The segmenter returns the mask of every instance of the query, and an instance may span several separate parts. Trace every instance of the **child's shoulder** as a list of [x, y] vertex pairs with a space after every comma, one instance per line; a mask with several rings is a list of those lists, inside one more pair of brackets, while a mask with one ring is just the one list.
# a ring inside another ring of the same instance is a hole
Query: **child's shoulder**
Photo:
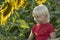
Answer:
[[48, 28], [52, 28], [50, 29], [54, 28], [54, 25], [51, 23], [49, 23], [48, 26]]
[[53, 26], [53, 24], [52, 23], [48, 23], [49, 26]]
[[48, 23], [45, 25], [43, 25], [47, 27], [45, 28], [49, 28], [54, 27], [52, 23]]

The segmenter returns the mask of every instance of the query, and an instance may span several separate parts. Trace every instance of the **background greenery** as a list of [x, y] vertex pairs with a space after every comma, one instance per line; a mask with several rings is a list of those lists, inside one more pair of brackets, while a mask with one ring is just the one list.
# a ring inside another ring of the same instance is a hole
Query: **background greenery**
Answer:
[[[1, 25], [1, 23], [0, 24], [0, 40], [27, 40], [28, 37], [30, 33], [32, 27], [35, 23], [32, 16], [32, 11], [34, 7], [38, 5], [35, 0], [25, 0], [29, 3], [28, 4], [25, 8], [21, 7], [17, 10], [14, 9], [13, 11], [13, 15], [12, 13], [11, 16], [8, 18], [6, 23], [4, 24], [6, 25]], [[43, 4], [46, 5], [48, 7], [51, 17], [51, 21], [50, 21], [54, 26], [56, 30], [57, 38], [60, 38], [60, 0], [48, 0]], [[3, 6], [2, 4], [4, 4], [4, 6], [6, 2], [7, 4], [7, 1], [5, 0], [0, 0], [0, 10], [2, 10]], [[1, 15], [2, 13], [0, 11], [0, 19], [1, 19]], [[13, 0], [13, 1], [14, 1], [15, 0]], [[6, 13], [6, 15], [7, 15], [7, 14]], [[1, 20], [0, 21], [1, 22]]]

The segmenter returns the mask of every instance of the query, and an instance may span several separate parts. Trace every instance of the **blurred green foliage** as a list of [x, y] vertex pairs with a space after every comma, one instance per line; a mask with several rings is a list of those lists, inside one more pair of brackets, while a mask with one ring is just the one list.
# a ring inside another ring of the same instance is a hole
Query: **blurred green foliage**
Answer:
[[[20, 7], [19, 10], [14, 10], [13, 14], [10, 15], [12, 16], [10, 16], [5, 24], [6, 25], [1, 25], [1, 23], [0, 24], [0, 40], [27, 40], [28, 37], [30, 33], [32, 27], [35, 23], [32, 16], [32, 11], [34, 7], [38, 5], [35, 0], [27, 0], [28, 4], [28, 6], [26, 8]], [[51, 21], [50, 21], [54, 26], [56, 30], [57, 38], [60, 38], [60, 0], [48, 0], [43, 4], [46, 5], [48, 7], [51, 17]], [[6, 4], [6, 1], [4, 0], [0, 0], [0, 10], [1, 10], [5, 2]], [[0, 20], [1, 18], [1, 12], [0, 14]], [[0, 21], [1, 22], [1, 19]]]

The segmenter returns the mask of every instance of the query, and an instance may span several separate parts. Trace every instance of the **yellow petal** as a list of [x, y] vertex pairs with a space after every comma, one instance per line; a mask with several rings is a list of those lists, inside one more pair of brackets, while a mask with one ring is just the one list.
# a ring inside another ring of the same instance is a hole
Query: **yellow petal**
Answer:
[[16, 0], [16, 2], [15, 9], [18, 10], [20, 6], [20, 4], [22, 0]]
[[28, 4], [25, 0], [24, 3], [23, 2], [22, 6], [24, 9]]
[[39, 4], [39, 5], [47, 1], [45, 0], [36, 0], [37, 4]]
[[20, 0], [16, 1], [15, 9], [17, 10], [21, 7], [25, 8], [28, 4], [25, 0]]

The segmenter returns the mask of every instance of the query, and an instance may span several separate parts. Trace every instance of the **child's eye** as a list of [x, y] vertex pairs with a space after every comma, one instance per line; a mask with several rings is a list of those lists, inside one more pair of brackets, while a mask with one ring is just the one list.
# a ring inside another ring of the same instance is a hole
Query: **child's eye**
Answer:
[[41, 16], [37, 16], [37, 18], [41, 18]]
[[37, 18], [41, 18], [41, 16], [35, 16], [35, 15], [32, 17]]
[[33, 18], [41, 18], [37, 16], [35, 17]]
[[37, 18], [41, 18], [39, 17], [37, 16]]

